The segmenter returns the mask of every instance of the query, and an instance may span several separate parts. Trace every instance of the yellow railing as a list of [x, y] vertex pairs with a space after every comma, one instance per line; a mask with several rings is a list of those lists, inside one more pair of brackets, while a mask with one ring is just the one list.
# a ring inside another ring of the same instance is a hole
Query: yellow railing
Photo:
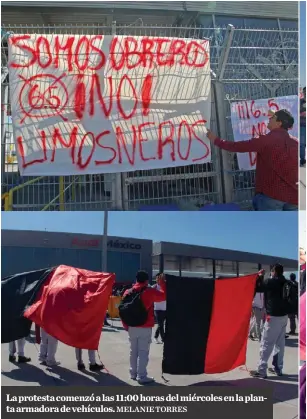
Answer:
[[59, 194], [42, 209], [42, 211], [45, 211], [49, 209], [51, 205], [53, 205], [58, 199], [59, 201], [59, 210], [61, 211], [65, 211], [65, 192], [71, 188], [72, 188], [72, 199], [74, 202], [75, 198], [75, 189], [76, 183], [79, 178], [80, 177], [75, 178], [65, 189], [64, 181], [64, 177], [60, 177], [59, 180]]
[[9, 211], [9, 204], [8, 197], [9, 199], [9, 195], [7, 192], [3, 194], [2, 193], [1, 200], [4, 201], [4, 211]]
[[16, 186], [10, 189], [8, 193], [4, 194], [5, 196], [5, 198], [3, 195], [2, 198], [4, 197], [4, 204], [5, 211], [12, 211], [13, 209], [13, 196], [15, 192], [24, 188], [39, 181], [40, 180], [44, 178], [42, 177], [38, 177], [24, 183]]
[[[58, 200], [59, 202], [59, 211], [65, 211], [65, 193], [68, 189], [72, 187], [72, 200], [75, 201], [75, 191], [76, 183], [79, 177], [75, 178], [65, 189], [64, 177], [62, 175], [59, 179], [59, 194], [42, 209], [42, 211], [45, 211]], [[14, 193], [31, 185], [34, 184], [44, 178], [43, 176], [41, 177], [35, 178], [31, 180], [19, 185], [14, 187], [7, 192], [2, 195], [1, 198], [4, 203], [4, 211], [13, 211], [13, 201]]]

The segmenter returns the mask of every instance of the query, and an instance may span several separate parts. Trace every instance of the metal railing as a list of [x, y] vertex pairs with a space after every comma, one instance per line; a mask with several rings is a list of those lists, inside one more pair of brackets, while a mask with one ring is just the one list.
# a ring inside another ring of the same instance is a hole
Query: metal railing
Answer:
[[[26, 177], [21, 179], [19, 175], [10, 117], [9, 84], [7, 72], [7, 36], [2, 36], [1, 56], [2, 60], [2, 123], [1, 127], [2, 149], [2, 197], [6, 194], [4, 199], [4, 210], [102, 210], [107, 209], [136, 210], [148, 205], [158, 205], [175, 204], [182, 210], [196, 210], [208, 203], [236, 202], [244, 209], [250, 209], [254, 188], [254, 172], [239, 170], [236, 155], [212, 148], [212, 162], [206, 164], [153, 170], [145, 170], [125, 173], [79, 176], [77, 180], [73, 176], [61, 177], [44, 177], [37, 181]], [[210, 59], [212, 79], [211, 129], [223, 138], [233, 140], [233, 136], [230, 118], [230, 104], [234, 101], [246, 99], [248, 100], [276, 96], [298, 94], [298, 32], [294, 30], [274, 29], [270, 30], [256, 29], [236, 29], [230, 25], [226, 28], [143, 26], [119, 26], [114, 23], [109, 26], [90, 25], [26, 26], [18, 26], [3, 28], [6, 33], [108, 34], [186, 37], [210, 39]]]

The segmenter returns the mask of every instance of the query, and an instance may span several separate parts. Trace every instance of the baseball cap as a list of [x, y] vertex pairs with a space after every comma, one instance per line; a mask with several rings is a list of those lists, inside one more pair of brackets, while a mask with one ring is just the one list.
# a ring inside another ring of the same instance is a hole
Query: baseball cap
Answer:
[[283, 122], [283, 128], [287, 129], [291, 129], [293, 127], [294, 123], [294, 119], [292, 115], [289, 111], [285, 109], [280, 109], [282, 110], [275, 111], [269, 110], [268, 114], [270, 118], [271, 117], [276, 116], [276, 117], [278, 121]]

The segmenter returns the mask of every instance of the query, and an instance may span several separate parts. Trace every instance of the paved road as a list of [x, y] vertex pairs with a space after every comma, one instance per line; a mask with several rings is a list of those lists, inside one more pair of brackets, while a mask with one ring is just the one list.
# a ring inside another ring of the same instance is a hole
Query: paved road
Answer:
[[[77, 370], [73, 349], [63, 344], [59, 344], [57, 355], [58, 360], [61, 361], [61, 365], [51, 370], [40, 365], [37, 359], [38, 347], [32, 343], [26, 343], [26, 354], [32, 358], [32, 363], [20, 366], [8, 363], [8, 345], [2, 345], [2, 386], [100, 386], [126, 386], [139, 385], [129, 379], [128, 362], [129, 349], [126, 332], [122, 329], [119, 322], [113, 321], [113, 328], [104, 328], [99, 351], [101, 359], [108, 369], [110, 374], [104, 373], [97, 374], [88, 372], [82, 373]], [[167, 385], [174, 386], [186, 386], [195, 385], [199, 386], [218, 385], [228, 385], [238, 387], [245, 386], [269, 387], [273, 389], [274, 401], [274, 419], [292, 419], [297, 418], [298, 392], [297, 388], [298, 378], [297, 337], [291, 337], [286, 341], [285, 364], [285, 377], [279, 378], [271, 376], [269, 380], [262, 380], [250, 378], [245, 368], [238, 369], [227, 374], [192, 376], [166, 376], [170, 380]], [[157, 385], [166, 385], [161, 376], [162, 345], [152, 344], [149, 365], [149, 373], [157, 379]], [[250, 341], [248, 346], [247, 365], [248, 369], [255, 369], [258, 359], [259, 343]], [[85, 352], [83, 361], [87, 361], [86, 356]], [[29, 341], [34, 338], [34, 333]]]

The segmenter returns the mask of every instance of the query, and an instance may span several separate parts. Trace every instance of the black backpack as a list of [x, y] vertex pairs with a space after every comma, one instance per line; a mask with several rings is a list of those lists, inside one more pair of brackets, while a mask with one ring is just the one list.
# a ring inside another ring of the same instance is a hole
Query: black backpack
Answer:
[[298, 285], [297, 283], [287, 279], [283, 286], [283, 297], [284, 307], [287, 314], [298, 314], [299, 298], [299, 294]]
[[146, 322], [148, 318], [148, 312], [145, 307], [142, 301], [141, 296], [146, 287], [139, 291], [132, 289], [124, 296], [118, 307], [119, 315], [122, 321], [128, 326], [132, 327], [136, 327], [143, 326]]

